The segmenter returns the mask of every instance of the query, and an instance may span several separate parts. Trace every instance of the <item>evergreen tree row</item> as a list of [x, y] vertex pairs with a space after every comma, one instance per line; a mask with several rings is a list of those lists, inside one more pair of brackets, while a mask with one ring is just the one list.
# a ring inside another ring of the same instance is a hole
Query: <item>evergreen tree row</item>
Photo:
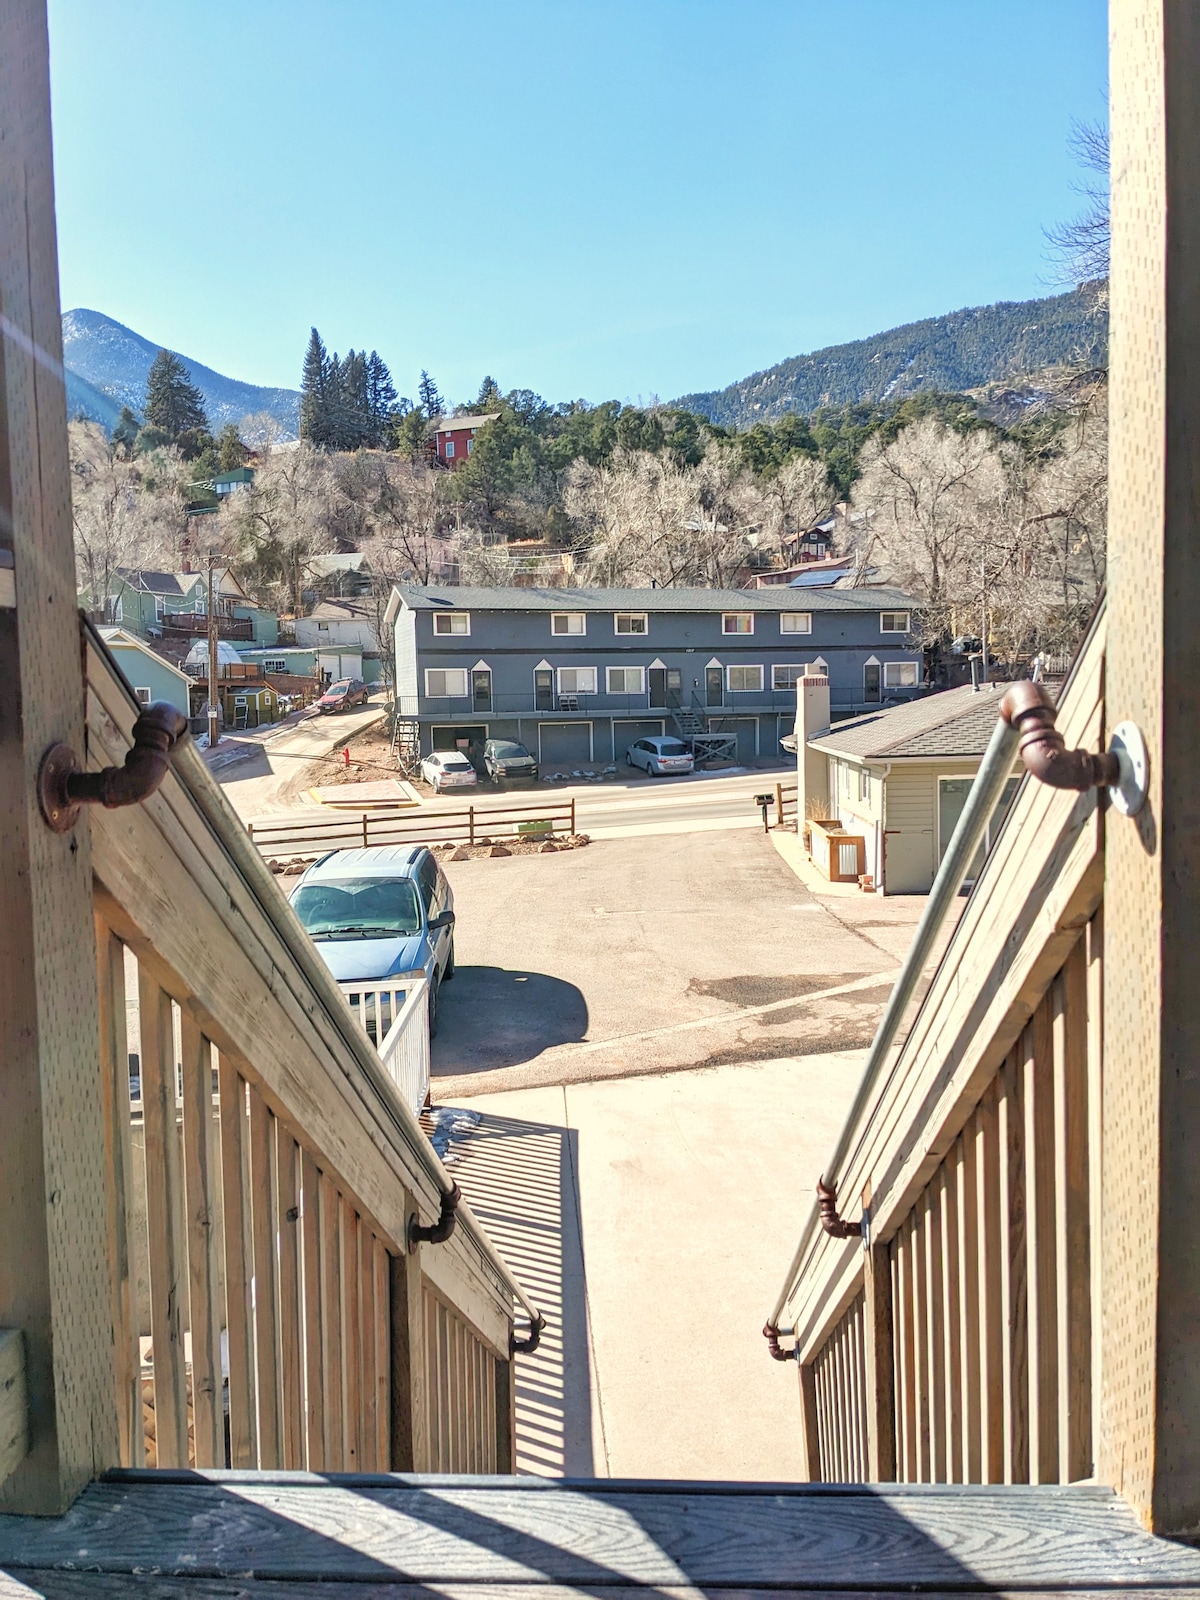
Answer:
[[409, 409], [407, 402], [399, 402], [387, 365], [377, 353], [349, 351], [344, 358], [329, 353], [314, 326], [304, 360], [300, 404], [300, 435], [315, 445], [338, 451], [351, 451], [366, 447], [385, 448], [392, 439], [397, 420]]

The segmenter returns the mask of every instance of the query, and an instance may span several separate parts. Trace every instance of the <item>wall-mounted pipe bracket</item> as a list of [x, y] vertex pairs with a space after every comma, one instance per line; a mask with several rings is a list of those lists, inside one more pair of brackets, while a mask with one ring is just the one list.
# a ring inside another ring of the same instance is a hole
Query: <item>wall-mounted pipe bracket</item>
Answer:
[[524, 1339], [518, 1340], [510, 1332], [509, 1346], [511, 1354], [532, 1354], [537, 1350], [542, 1332], [546, 1325], [545, 1318], [539, 1314], [531, 1322], [529, 1335]]
[[450, 1191], [442, 1194], [438, 1221], [428, 1226], [420, 1224], [419, 1218], [415, 1213], [409, 1220], [407, 1241], [409, 1252], [413, 1253], [420, 1243], [439, 1244], [449, 1239], [454, 1231], [456, 1223], [456, 1212], [461, 1199], [461, 1191], [456, 1183]]
[[141, 803], [159, 788], [170, 766], [170, 755], [187, 732], [187, 717], [167, 702], [154, 702], [139, 715], [133, 727], [133, 744], [122, 767], [109, 767], [95, 773], [82, 770], [73, 751], [65, 744], [56, 744], [46, 752], [39, 768], [37, 783], [39, 805], [45, 822], [54, 832], [67, 833], [76, 826], [82, 805], [99, 804], [111, 809]]
[[816, 1187], [820, 1224], [828, 1236], [839, 1239], [861, 1238], [863, 1234], [863, 1222], [852, 1222], [839, 1216], [836, 1208], [837, 1192], [834, 1186], [826, 1184], [822, 1176], [818, 1181]]

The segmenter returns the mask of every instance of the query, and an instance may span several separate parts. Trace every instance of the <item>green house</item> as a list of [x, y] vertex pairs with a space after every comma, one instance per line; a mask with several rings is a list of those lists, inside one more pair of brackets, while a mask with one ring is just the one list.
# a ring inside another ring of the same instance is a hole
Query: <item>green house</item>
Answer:
[[112, 626], [101, 626], [99, 632], [138, 699], [145, 704], [157, 701], [165, 701], [187, 715], [191, 714], [189, 696], [191, 680], [178, 667], [155, 652], [149, 645], [125, 628]]

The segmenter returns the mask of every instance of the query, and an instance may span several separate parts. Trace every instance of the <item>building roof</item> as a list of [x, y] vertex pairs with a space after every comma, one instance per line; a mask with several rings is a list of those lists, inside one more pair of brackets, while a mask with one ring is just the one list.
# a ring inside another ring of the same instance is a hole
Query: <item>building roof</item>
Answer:
[[335, 572], [350, 571], [357, 572], [361, 570], [366, 562], [366, 555], [360, 551], [328, 553], [314, 556], [309, 559], [308, 566], [313, 575], [327, 576]]
[[101, 625], [98, 629], [99, 634], [111, 648], [135, 648], [185, 681], [190, 681], [176, 663], [163, 656], [140, 638], [122, 627]]
[[500, 415], [500, 413], [490, 413], [486, 414], [473, 414], [440, 418], [436, 429], [437, 433], [457, 432], [466, 429], [477, 429]]
[[325, 621], [374, 621], [374, 605], [363, 600], [347, 599], [328, 599], [317, 604], [307, 617], [296, 619], [302, 621], [310, 620]]
[[843, 721], [807, 740], [810, 747], [827, 753], [867, 760], [885, 760], [928, 757], [974, 757], [983, 755], [998, 719], [998, 703], [1008, 683], [982, 685], [979, 690], [966, 686], [941, 692], [897, 706]]
[[692, 588], [639, 589], [436, 586], [396, 585], [389, 614], [397, 601], [413, 609], [445, 609], [522, 612], [543, 611], [635, 611], [689, 613], [757, 612], [776, 613], [800, 610], [819, 612], [859, 612], [893, 608], [914, 609], [918, 603], [900, 591], [886, 588], [828, 589], [805, 595], [801, 606], [795, 590], [786, 585], [760, 590]]
[[115, 574], [132, 587], [151, 593], [183, 596], [194, 584], [200, 574], [180, 574], [133, 569], [117, 568]]
[[[242, 661], [242, 657], [234, 646], [226, 641], [219, 641], [217, 645], [217, 658], [219, 664], [237, 664]], [[207, 640], [199, 640], [194, 643], [185, 659], [189, 662], [207, 662], [209, 649]]]

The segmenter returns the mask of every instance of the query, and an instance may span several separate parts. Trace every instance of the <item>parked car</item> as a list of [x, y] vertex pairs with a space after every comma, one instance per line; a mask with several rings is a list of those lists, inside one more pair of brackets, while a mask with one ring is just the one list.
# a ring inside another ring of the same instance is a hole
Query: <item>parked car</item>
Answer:
[[484, 765], [489, 776], [494, 779], [516, 777], [537, 779], [539, 772], [538, 763], [525, 746], [519, 742], [503, 739], [488, 739], [484, 745]]
[[429, 984], [429, 1026], [431, 1038], [436, 1031], [440, 983], [452, 980], [455, 970], [453, 893], [439, 863], [426, 846], [380, 846], [329, 852], [304, 873], [290, 897], [291, 905], [338, 983], [363, 983], [423, 972]]
[[478, 775], [474, 766], [463, 752], [455, 751], [434, 751], [421, 762], [421, 775], [433, 788], [437, 794], [446, 789], [474, 787], [478, 781]]
[[685, 743], [671, 736], [655, 736], [636, 741], [626, 752], [626, 763], [632, 767], [643, 769], [652, 775], [682, 774], [692, 772], [694, 767], [694, 756]]
[[355, 678], [345, 678], [332, 684], [316, 702], [317, 708], [320, 714], [329, 714], [338, 710], [349, 709], [355, 706], [365, 706], [369, 701], [369, 691], [363, 682]]

